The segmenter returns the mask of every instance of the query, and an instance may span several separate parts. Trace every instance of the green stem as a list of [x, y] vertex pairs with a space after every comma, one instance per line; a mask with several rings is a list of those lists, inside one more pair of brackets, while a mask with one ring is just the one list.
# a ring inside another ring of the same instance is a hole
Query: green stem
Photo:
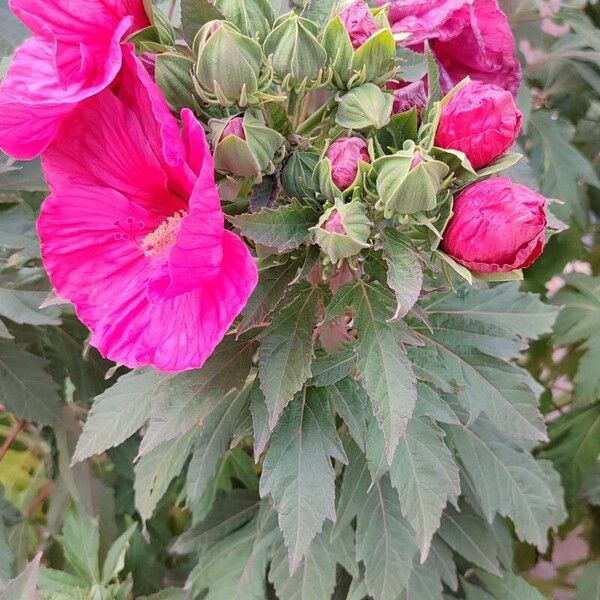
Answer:
[[305, 94], [299, 94], [296, 90], [292, 88], [288, 93], [288, 114], [292, 116], [293, 127], [293, 131], [296, 131], [300, 120], [303, 105], [302, 101]]
[[239, 215], [244, 213], [248, 211], [249, 205], [249, 198], [245, 198], [241, 200], [237, 200], [224, 206], [223, 207], [223, 211], [226, 215], [231, 216]]
[[297, 126], [295, 130], [298, 135], [304, 135], [309, 133], [313, 131], [321, 122], [324, 116], [330, 108], [330, 100], [324, 104], [302, 123]]

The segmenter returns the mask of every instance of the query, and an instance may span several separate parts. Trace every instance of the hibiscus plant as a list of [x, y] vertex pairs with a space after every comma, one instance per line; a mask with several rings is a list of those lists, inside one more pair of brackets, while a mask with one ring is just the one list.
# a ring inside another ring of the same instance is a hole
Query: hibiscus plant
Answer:
[[[572, 197], [600, 185], [592, 165], [557, 132], [556, 113], [534, 135], [531, 128], [543, 118], [523, 77], [510, 21], [496, 0], [377, 1], [189, 0], [155, 3], [144, 0], [9, 0], [12, 51], [0, 89], [0, 148], [8, 157], [0, 172], [0, 401], [7, 423], [0, 452], [0, 597], [5, 598], [357, 600], [540, 599], [543, 586], [519, 555], [548, 556], [574, 517], [566, 514], [583, 492], [597, 499], [581, 471], [593, 471], [600, 442], [571, 473], [563, 436], [585, 424], [599, 397], [598, 373], [590, 384], [600, 328], [584, 307], [598, 302], [598, 284], [574, 275], [552, 302], [545, 301], [543, 272], [556, 274], [543, 250], [588, 232], [589, 207], [577, 207]], [[555, 422], [548, 404], [552, 328], [559, 343], [586, 353], [574, 381], [585, 398]], [[545, 12], [547, 36], [567, 25], [597, 51], [591, 14], [558, 5]], [[579, 170], [564, 179], [547, 164], [560, 142], [560, 157]], [[530, 70], [532, 46], [522, 45], [529, 87], [554, 74]], [[583, 600], [600, 572], [594, 564], [580, 588]], [[580, 73], [585, 83], [597, 86], [597, 64]], [[520, 9], [506, 3], [516, 23]], [[555, 136], [540, 149], [539, 136]]]

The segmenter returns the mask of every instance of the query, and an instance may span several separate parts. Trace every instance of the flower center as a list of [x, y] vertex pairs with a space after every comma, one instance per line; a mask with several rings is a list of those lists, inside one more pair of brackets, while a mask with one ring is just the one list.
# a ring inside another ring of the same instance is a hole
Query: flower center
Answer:
[[179, 210], [159, 224], [157, 228], [145, 236], [142, 240], [140, 245], [146, 256], [152, 256], [171, 247], [174, 243], [182, 221], [187, 214], [186, 210]]

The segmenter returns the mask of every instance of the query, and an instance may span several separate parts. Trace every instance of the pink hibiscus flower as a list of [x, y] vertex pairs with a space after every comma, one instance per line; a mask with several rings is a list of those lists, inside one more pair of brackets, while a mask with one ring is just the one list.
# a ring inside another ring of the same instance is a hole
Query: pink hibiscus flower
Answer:
[[55, 141], [43, 155], [43, 166], [51, 193], [43, 205], [38, 225], [44, 265], [59, 295], [73, 302], [80, 319], [92, 330], [91, 343], [107, 358], [131, 367], [150, 365], [165, 371], [180, 371], [201, 366], [214, 350], [245, 305], [257, 282], [257, 270], [249, 251], [239, 237], [224, 228], [224, 217], [215, 183], [213, 161], [201, 126], [189, 110], [182, 111], [183, 129], [182, 134], [163, 97], [130, 46], [124, 50], [123, 67], [115, 85], [83, 103], [65, 122]]
[[79, 102], [100, 92], [113, 81], [120, 69], [122, 60], [121, 41], [129, 34], [150, 24], [143, 6], [143, 0], [10, 0], [10, 9], [35, 34], [17, 49], [0, 90], [0, 149], [17, 158], [31, 159], [40, 154], [52, 141], [59, 129], [61, 122]]
[[[425, 40], [429, 42], [430, 46], [440, 65], [443, 88], [447, 91], [466, 77], [501, 87], [516, 95], [521, 82], [521, 69], [515, 53], [515, 41], [507, 18], [500, 8], [497, 0], [393, 0], [390, 8], [389, 19], [394, 32], [409, 34], [401, 43], [414, 51], [422, 52]], [[383, 4], [385, 0], [379, 0], [378, 4]]]

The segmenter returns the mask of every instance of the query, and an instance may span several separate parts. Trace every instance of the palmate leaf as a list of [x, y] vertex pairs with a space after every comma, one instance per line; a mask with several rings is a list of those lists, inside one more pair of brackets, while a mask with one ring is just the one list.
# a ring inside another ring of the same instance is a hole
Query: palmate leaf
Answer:
[[293, 575], [290, 575], [287, 549], [282, 539], [274, 551], [269, 573], [269, 579], [274, 585], [279, 600], [319, 600], [331, 598], [336, 582], [336, 564], [345, 562], [345, 556], [350, 554], [354, 563], [354, 545], [353, 532], [352, 528], [347, 528], [342, 536], [331, 540], [331, 525], [327, 525], [320, 534], [315, 537], [302, 563]]
[[556, 322], [555, 332], [556, 342], [560, 344], [581, 344], [584, 351], [583, 356], [579, 363], [575, 379], [577, 401], [582, 404], [591, 403], [600, 398], [600, 371], [597, 367], [600, 356], [600, 278], [589, 277], [579, 274], [572, 274], [564, 278], [567, 286], [556, 295], [555, 301], [564, 307]]
[[248, 387], [240, 392], [234, 391], [224, 397], [217, 407], [206, 417], [195, 439], [194, 447], [187, 474], [187, 501], [190, 506], [200, 500], [217, 471], [219, 464], [233, 437], [240, 414], [248, 406], [250, 388]]
[[367, 423], [368, 413], [367, 408], [368, 399], [364, 390], [359, 383], [348, 377], [326, 387], [333, 406], [335, 410], [342, 418], [348, 428], [350, 434], [358, 446], [364, 451], [367, 432]]
[[311, 375], [311, 365], [313, 358], [313, 333], [317, 319], [317, 306], [322, 294], [319, 288], [301, 284], [295, 291], [296, 297], [291, 303], [278, 311], [270, 326], [262, 336], [258, 356], [260, 387], [264, 394], [269, 414], [269, 427], [274, 428], [283, 410]]
[[368, 593], [376, 600], [396, 600], [408, 583], [417, 549], [413, 532], [402, 516], [397, 494], [386, 477], [374, 483], [371, 490], [363, 501], [357, 517], [356, 540], [356, 555], [358, 560], [362, 560], [365, 566], [365, 580]]
[[578, 499], [581, 487], [586, 475], [595, 469], [600, 452], [600, 402], [587, 408], [564, 415], [555, 421], [549, 428], [550, 442], [541, 454], [542, 457], [550, 459], [560, 474], [565, 491], [567, 502], [570, 506]]
[[496, 513], [511, 518], [515, 526], [517, 536], [521, 539], [535, 545], [543, 552], [548, 546], [547, 533], [549, 528], [557, 525], [554, 521], [557, 509], [556, 503], [549, 479], [544, 470], [534, 459], [529, 452], [520, 450], [509, 444], [490, 426], [481, 420], [468, 427], [448, 426], [450, 438], [455, 448], [483, 512], [490, 524]]
[[477, 576], [483, 583], [486, 589], [495, 600], [544, 600], [544, 596], [534, 587], [522, 578], [510, 572], [503, 572], [501, 577], [494, 576], [481, 570], [477, 570]]
[[423, 274], [420, 260], [417, 254], [399, 232], [391, 228], [385, 230], [382, 234], [383, 255], [388, 265], [387, 282], [390, 288], [394, 291], [397, 301], [396, 317], [404, 317], [418, 300], [423, 284]]
[[355, 351], [351, 346], [340, 350], [332, 354], [324, 354], [318, 355], [311, 366], [312, 378], [309, 382], [310, 385], [318, 387], [328, 386], [338, 383], [350, 374], [356, 366], [357, 359]]
[[261, 497], [271, 496], [278, 513], [279, 523], [288, 550], [291, 573], [297, 569], [312, 540], [321, 530], [326, 519], [335, 521], [335, 473], [331, 461], [331, 457], [346, 463], [345, 453], [337, 434], [332, 416], [329, 399], [324, 388], [307, 388], [298, 394], [284, 412], [273, 434], [264, 459], [262, 476], [260, 482]]
[[432, 538], [440, 523], [442, 512], [448, 501], [456, 504], [460, 491], [459, 471], [451, 453], [444, 441], [444, 434], [435, 424], [425, 419], [413, 418], [409, 424], [405, 435], [401, 437], [395, 453], [390, 473], [391, 480], [399, 495], [402, 513], [414, 529], [417, 543], [420, 549], [422, 564], [427, 559]]
[[233, 389], [241, 389], [249, 372], [256, 349], [256, 341], [251, 331], [237, 339], [233, 335], [227, 336], [201, 369], [165, 377], [157, 393], [157, 402], [151, 414], [148, 428], [142, 440], [139, 451], [140, 455], [145, 455], [162, 443], [182, 435], [195, 426], [199, 426], [221, 401], [224, 395]]
[[149, 417], [163, 378], [154, 370], [148, 369], [134, 371], [123, 376], [111, 387], [102, 394], [96, 398], [89, 413], [72, 460], [72, 464], [81, 461], [95, 454], [99, 454], [122, 443], [142, 427]]
[[135, 466], [135, 479], [134, 483], [135, 501], [135, 506], [143, 521], [150, 519], [158, 503], [167, 490], [172, 480], [178, 476], [186, 463], [194, 441], [194, 431], [189, 431], [178, 438], [171, 439], [158, 445], [150, 452], [139, 459]]
[[580, 199], [579, 181], [581, 181], [600, 188], [600, 182], [590, 163], [570, 142], [574, 134], [574, 128], [571, 123], [563, 119], [556, 119], [550, 111], [538, 110], [533, 112], [529, 120], [529, 132], [531, 136], [532, 145], [531, 156], [533, 165], [542, 175], [542, 192], [546, 197], [560, 199], [564, 204], [557, 209], [557, 216], [564, 220], [574, 217], [578, 222], [583, 223], [587, 220], [586, 211]]
[[229, 217], [234, 226], [239, 229], [242, 235], [265, 246], [275, 248], [280, 252], [286, 252], [298, 247], [310, 239], [310, 233], [309, 228], [316, 224], [319, 215], [313, 207], [304, 205], [294, 200], [293, 203], [274, 209], [267, 209], [257, 213], [249, 213], [237, 216]]
[[340, 290], [327, 308], [330, 318], [346, 306], [352, 305], [355, 311], [359, 337], [357, 342], [358, 364], [361, 379], [370, 399], [375, 417], [384, 435], [387, 458], [390, 463], [399, 438], [405, 431], [414, 409], [417, 395], [416, 378], [401, 341], [402, 330], [398, 324], [389, 321], [395, 312], [393, 295], [377, 282], [370, 283], [359, 281]]
[[469, 561], [491, 573], [498, 575], [501, 573], [497, 547], [492, 530], [484, 520], [470, 509], [463, 506], [460, 512], [451, 507], [444, 512], [438, 534], [445, 544]]
[[245, 526], [234, 531], [219, 541], [202, 549], [196, 565], [188, 577], [187, 587], [191, 587], [196, 596], [208, 588], [208, 594], [202, 597], [208, 600], [264, 600], [266, 596], [265, 579], [267, 565], [273, 544], [277, 542], [280, 534], [277, 528], [276, 516], [268, 502], [263, 502], [257, 515]]
[[52, 425], [58, 425], [61, 419], [62, 403], [57, 391], [58, 387], [46, 370], [47, 361], [22, 349], [12, 342], [0, 340], [0, 403], [18, 418], [38, 423]]

